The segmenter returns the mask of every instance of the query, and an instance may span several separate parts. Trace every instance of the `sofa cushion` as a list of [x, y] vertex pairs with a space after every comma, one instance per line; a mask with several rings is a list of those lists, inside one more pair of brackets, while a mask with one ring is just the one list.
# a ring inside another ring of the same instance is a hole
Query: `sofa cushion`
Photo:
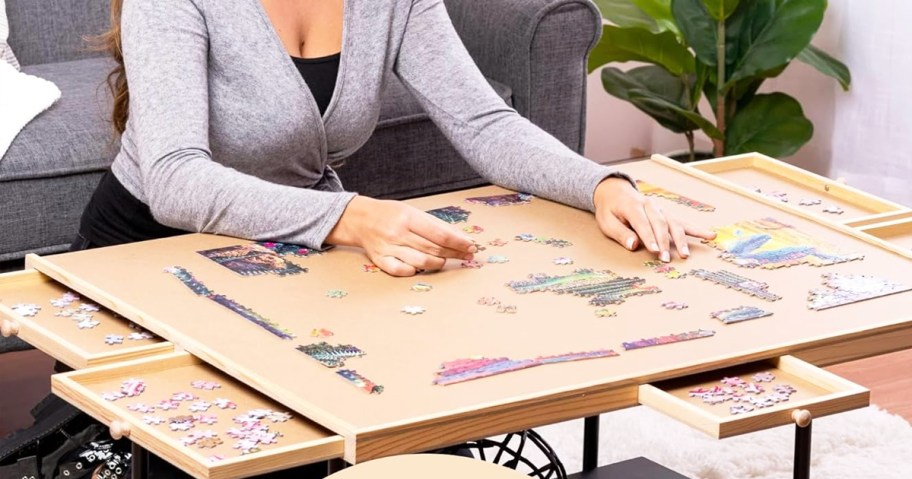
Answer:
[[106, 58], [96, 58], [61, 63], [29, 66], [22, 68], [25, 72], [53, 82], [61, 89], [62, 97], [56, 104], [29, 123], [15, 139], [4, 157], [0, 161], [0, 182], [24, 179], [46, 178], [69, 174], [99, 171], [108, 167], [119, 148], [111, 123], [107, 120], [111, 110], [110, 94], [105, 83], [106, 76], [113, 68], [113, 62]]

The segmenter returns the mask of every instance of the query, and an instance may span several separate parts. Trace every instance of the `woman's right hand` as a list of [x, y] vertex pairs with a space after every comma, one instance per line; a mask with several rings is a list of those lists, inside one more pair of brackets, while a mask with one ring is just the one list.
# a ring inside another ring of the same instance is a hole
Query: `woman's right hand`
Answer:
[[395, 276], [411, 276], [423, 270], [442, 270], [447, 258], [471, 260], [477, 248], [470, 238], [447, 223], [423, 211], [401, 202], [356, 196], [349, 203], [339, 221], [327, 237], [326, 242], [330, 244], [362, 247], [370, 260], [388, 274]]

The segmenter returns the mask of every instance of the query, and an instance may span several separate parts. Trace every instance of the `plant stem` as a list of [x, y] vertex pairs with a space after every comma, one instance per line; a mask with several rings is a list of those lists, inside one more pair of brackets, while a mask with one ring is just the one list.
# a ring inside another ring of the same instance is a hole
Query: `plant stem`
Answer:
[[695, 161], [695, 146], [694, 135], [693, 131], [686, 131], [684, 134], [688, 142], [689, 148], [689, 162]]
[[714, 156], [719, 157], [724, 156], [725, 152], [725, 141], [724, 141], [726, 130], [726, 97], [724, 89], [724, 85], [726, 81], [726, 39], [725, 20], [720, 19], [718, 23], [717, 34], [717, 64], [716, 101], [716, 119], [717, 127], [722, 134], [723, 139], [714, 139]]

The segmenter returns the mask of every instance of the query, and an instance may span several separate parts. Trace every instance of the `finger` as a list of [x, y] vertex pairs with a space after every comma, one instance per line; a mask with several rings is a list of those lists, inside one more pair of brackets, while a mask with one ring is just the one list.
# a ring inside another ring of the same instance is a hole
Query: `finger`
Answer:
[[716, 232], [709, 229], [703, 228], [694, 227], [690, 225], [684, 224], [683, 227], [687, 235], [699, 238], [706, 240], [711, 240], [715, 239], [717, 235]]
[[658, 244], [651, 224], [646, 212], [644, 203], [639, 202], [632, 202], [630, 206], [622, 213], [627, 221], [639, 237], [644, 246], [651, 252], [655, 253], [659, 253], [660, 249]]
[[659, 257], [661, 261], [668, 262], [671, 260], [670, 253], [670, 246], [671, 242], [670, 229], [668, 222], [665, 217], [663, 212], [652, 201], [646, 200], [645, 210], [650, 222], [657, 243], [659, 247]]
[[669, 220], [669, 228], [672, 240], [680, 257], [682, 258], [686, 258], [690, 255], [686, 232], [684, 226], [680, 223], [674, 220]]
[[602, 230], [605, 234], [626, 248], [631, 251], [635, 250], [637, 246], [637, 236], [635, 232], [629, 228], [613, 214], [609, 213], [602, 215], [599, 219], [599, 223]]
[[414, 276], [417, 272], [415, 268], [392, 256], [381, 256], [376, 258], [371, 258], [372, 262], [378, 266], [382, 270], [391, 276], [402, 277]]
[[401, 261], [417, 270], [424, 271], [434, 271], [442, 269], [445, 265], [446, 259], [440, 257], [429, 255], [409, 247], [398, 247], [392, 250], [391, 254]]
[[472, 240], [467, 235], [456, 230], [445, 222], [431, 215], [425, 213], [416, 216], [415, 220], [410, 224], [410, 230], [414, 233], [424, 238], [437, 245], [464, 253], [473, 253], [477, 252], [477, 248]]
[[404, 241], [405, 245], [429, 255], [441, 258], [450, 258], [466, 260], [473, 259], [473, 254], [441, 246], [432, 242], [425, 238], [414, 233], [410, 233]]

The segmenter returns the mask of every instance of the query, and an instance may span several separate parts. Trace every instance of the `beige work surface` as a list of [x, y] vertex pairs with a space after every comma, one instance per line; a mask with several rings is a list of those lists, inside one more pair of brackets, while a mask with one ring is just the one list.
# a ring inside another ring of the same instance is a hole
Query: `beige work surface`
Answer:
[[[671, 280], [643, 266], [653, 256], [642, 250], [632, 254], [601, 235], [590, 214], [536, 198], [530, 205], [494, 207], [464, 203], [467, 197], [504, 192], [493, 187], [413, 200], [409, 203], [426, 210], [457, 204], [473, 212], [467, 224], [485, 228], [476, 238], [483, 245], [498, 237], [510, 242], [502, 247], [491, 246], [477, 256], [504, 255], [511, 261], [465, 270], [455, 263], [442, 272], [407, 279], [361, 271], [366, 259], [359, 250], [338, 248], [324, 255], [291, 260], [310, 269], [302, 275], [242, 277], [202, 256], [197, 251], [247, 242], [225, 237], [193, 235], [48, 257], [29, 256], [28, 264], [130, 318], [285, 405], [347, 438], [345, 458], [351, 462], [434, 447], [635, 405], [640, 384], [803, 351], [828, 354], [830, 361], [850, 355], [839, 346], [858, 339], [865, 349], [852, 355], [869, 355], [911, 345], [864, 339], [879, 334], [905, 334], [912, 329], [912, 292], [821, 311], [806, 309], [807, 290], [819, 287], [823, 272], [874, 274], [906, 282], [912, 261], [886, 249], [893, 247], [840, 225], [825, 224], [735, 188], [730, 191], [707, 174], [661, 158], [623, 166], [634, 177], [716, 206], [715, 212], [700, 212], [657, 197], [660, 207], [687, 221], [709, 227], [772, 216], [813, 236], [866, 256], [864, 260], [820, 268], [803, 265], [777, 270], [743, 269], [722, 260], [715, 249], [693, 241], [691, 260], [672, 262], [682, 273], [694, 268], [725, 269], [765, 283], [784, 299], [771, 304], [693, 277]], [[567, 274], [576, 268], [608, 269], [624, 276], [640, 276], [663, 293], [630, 298], [623, 304], [609, 307], [618, 316], [599, 319], [585, 298], [548, 293], [516, 294], [504, 283], [524, 279], [531, 273]], [[441, 362], [477, 356], [523, 359], [604, 348], [618, 350], [619, 357], [549, 365], [449, 386], [431, 384]], [[355, 345], [368, 354], [345, 365], [386, 388], [382, 395], [366, 394], [294, 348], [321, 340], [309, 337], [313, 328], [326, 328], [336, 333], [328, 342]], [[210, 300], [197, 296], [162, 268], [176, 265], [186, 268], [210, 288], [275, 321], [298, 335], [296, 340], [282, 340]], [[700, 329], [716, 330], [713, 338], [624, 352], [621, 342]], [[712, 311], [753, 304], [773, 312], [774, 316], [727, 326], [709, 316]], [[519, 233], [570, 240], [574, 246], [562, 248], [512, 239]], [[517, 314], [499, 314], [493, 307], [476, 304], [480, 297], [492, 297], [517, 306]], [[688, 309], [668, 311], [660, 305], [667, 301], [686, 301]], [[426, 313], [412, 316], [399, 311], [409, 305], [424, 306]], [[409, 287], [418, 281], [433, 284], [431, 292], [413, 292]], [[333, 288], [349, 292], [342, 300], [325, 296]], [[575, 265], [555, 265], [556, 257], [571, 257]]]

